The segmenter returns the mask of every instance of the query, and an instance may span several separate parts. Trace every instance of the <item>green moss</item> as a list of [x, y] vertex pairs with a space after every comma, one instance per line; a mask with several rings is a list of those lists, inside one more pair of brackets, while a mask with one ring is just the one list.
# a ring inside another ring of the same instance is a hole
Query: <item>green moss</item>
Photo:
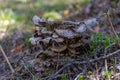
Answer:
[[55, 12], [48, 12], [44, 13], [43, 17], [49, 19], [61, 19], [62, 17], [59, 13]]
[[66, 74], [61, 74], [60, 76], [61, 80], [67, 80], [67, 78]]
[[104, 70], [104, 74], [106, 78], [106, 80], [108, 80], [110, 74], [109, 71], [106, 70], [105, 72]]
[[107, 46], [112, 43], [117, 42], [118, 39], [117, 38], [113, 38], [106, 34], [102, 33], [94, 33], [96, 34], [92, 34], [89, 36], [93, 36], [94, 39], [90, 42], [90, 50], [92, 51], [98, 46], [106, 47]]
[[83, 80], [84, 76], [85, 75], [79, 74], [78, 80]]
[[32, 34], [30, 34], [24, 37], [26, 38], [24, 40], [26, 44], [29, 44], [29, 38], [32, 37]]

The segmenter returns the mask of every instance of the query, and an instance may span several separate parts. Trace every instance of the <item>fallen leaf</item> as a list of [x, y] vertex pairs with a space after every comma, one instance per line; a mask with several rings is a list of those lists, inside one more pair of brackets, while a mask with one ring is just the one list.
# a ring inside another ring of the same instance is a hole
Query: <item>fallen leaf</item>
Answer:
[[98, 33], [100, 29], [99, 26], [96, 26], [92, 28], [94, 29], [96, 33]]
[[64, 12], [64, 15], [68, 15], [69, 14], [69, 10], [64, 10], [63, 14]]
[[22, 44], [18, 46], [17, 46], [10, 51], [16, 53], [22, 51], [25, 45], [26, 44]]

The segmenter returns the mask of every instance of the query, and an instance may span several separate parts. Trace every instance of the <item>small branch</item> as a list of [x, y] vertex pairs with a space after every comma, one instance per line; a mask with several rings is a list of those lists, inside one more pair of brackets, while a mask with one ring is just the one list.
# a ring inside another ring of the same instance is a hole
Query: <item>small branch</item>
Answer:
[[[104, 56], [108, 55], [107, 54], [108, 48], [113, 47], [111, 46], [115, 45], [115, 43], [113, 43], [109, 45], [105, 48], [104, 52]], [[108, 71], [107, 59], [105, 59], [105, 70]], [[108, 76], [108, 80], [111, 80], [109, 74]]]
[[79, 65], [83, 64], [87, 64], [90, 63], [88, 64], [101, 60], [103, 60], [112, 56], [119, 53], [120, 51], [120, 49], [112, 53], [110, 53], [107, 55], [105, 55], [101, 57], [89, 60], [90, 61], [80, 61], [82, 62], [74, 60], [68, 61], [68, 63], [67, 63], [54, 74], [50, 76], [48, 80], [50, 80], [56, 76], [64, 70], [62, 69], [64, 69], [69, 66], [73, 64], [79, 64]]
[[8, 58], [5, 53], [1, 45], [0, 44], [0, 49], [4, 57], [7, 62], [7, 63], [9, 66], [13, 74], [15, 72], [13, 68], [8, 59]]
[[[107, 59], [105, 59], [105, 71], [108, 71]], [[107, 80], [111, 80], [110, 77], [110, 76], [109, 74], [107, 78], [109, 79]]]
[[104, 53], [105, 54], [107, 54], [107, 49], [115, 45], [117, 43], [113, 43], [111, 44], [110, 44], [105, 48]]
[[118, 54], [119, 51], [120, 53], [120, 49], [112, 53], [109, 53], [108, 55], [94, 59], [89, 60], [88, 62], [83, 62], [86, 63], [90, 63], [104, 59], [108, 58], [116, 54]]
[[25, 69], [29, 72], [33, 79], [34, 80], [34, 76], [33, 73], [29, 70], [25, 64], [25, 63], [22, 59], [21, 62], [22, 62]]
[[50, 76], [48, 80], [50, 80], [55, 77], [61, 72], [64, 71], [62, 70], [71, 65], [71, 63], [68, 63], [66, 64], [61, 68], [54, 74]]
[[95, 62], [100, 61], [98, 60], [103, 60], [112, 56], [118, 53], [119, 51], [120, 53], [120, 49], [112, 53], [109, 53], [108, 55], [100, 57], [95, 59], [91, 59], [88, 61], [80, 61], [82, 62], [78, 61], [71, 61], [72, 64], [80, 64], [78, 65], [82, 64], [86, 64], [90, 63], [88, 64]]
[[116, 32], [115, 31], [114, 27], [112, 23], [112, 21], [108, 13], [108, 10], [106, 14], [108, 18], [108, 20], [109, 22], [113, 32], [115, 37], [118, 39], [118, 44], [120, 47], [119, 38]]

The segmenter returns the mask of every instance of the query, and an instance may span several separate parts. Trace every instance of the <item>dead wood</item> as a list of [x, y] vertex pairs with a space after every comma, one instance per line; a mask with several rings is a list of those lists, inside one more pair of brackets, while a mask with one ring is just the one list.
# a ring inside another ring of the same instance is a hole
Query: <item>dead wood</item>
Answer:
[[106, 59], [119, 53], [120, 53], [120, 49], [116, 51], [111, 53], [108, 53], [108, 55], [105, 55], [101, 57], [94, 59], [93, 59], [86, 61], [81, 61], [73, 60], [69, 61], [63, 65], [63, 67], [59, 69], [56, 73], [51, 76], [50, 76], [48, 80], [54, 79], [58, 74], [62, 72], [65, 68], [73, 64], [78, 64], [79, 65], [84, 64], [88, 64], [102, 60]]

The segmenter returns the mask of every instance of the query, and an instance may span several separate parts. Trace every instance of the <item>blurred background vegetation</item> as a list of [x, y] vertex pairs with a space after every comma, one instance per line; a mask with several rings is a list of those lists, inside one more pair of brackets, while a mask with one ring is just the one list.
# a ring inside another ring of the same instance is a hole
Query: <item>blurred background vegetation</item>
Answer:
[[[64, 10], [67, 15], [69, 11], [66, 11], [73, 7], [77, 9], [80, 8], [80, 7], [88, 2], [88, 0], [0, 0], [0, 28], [4, 28], [8, 27], [15, 28], [27, 29], [32, 27], [33, 25], [31, 20], [34, 15], [36, 15], [47, 18], [60, 19], [64, 16], [64, 14], [63, 16]], [[75, 4], [77, 3], [77, 5], [73, 5]], [[72, 7], [71, 5], [72, 3]]]

